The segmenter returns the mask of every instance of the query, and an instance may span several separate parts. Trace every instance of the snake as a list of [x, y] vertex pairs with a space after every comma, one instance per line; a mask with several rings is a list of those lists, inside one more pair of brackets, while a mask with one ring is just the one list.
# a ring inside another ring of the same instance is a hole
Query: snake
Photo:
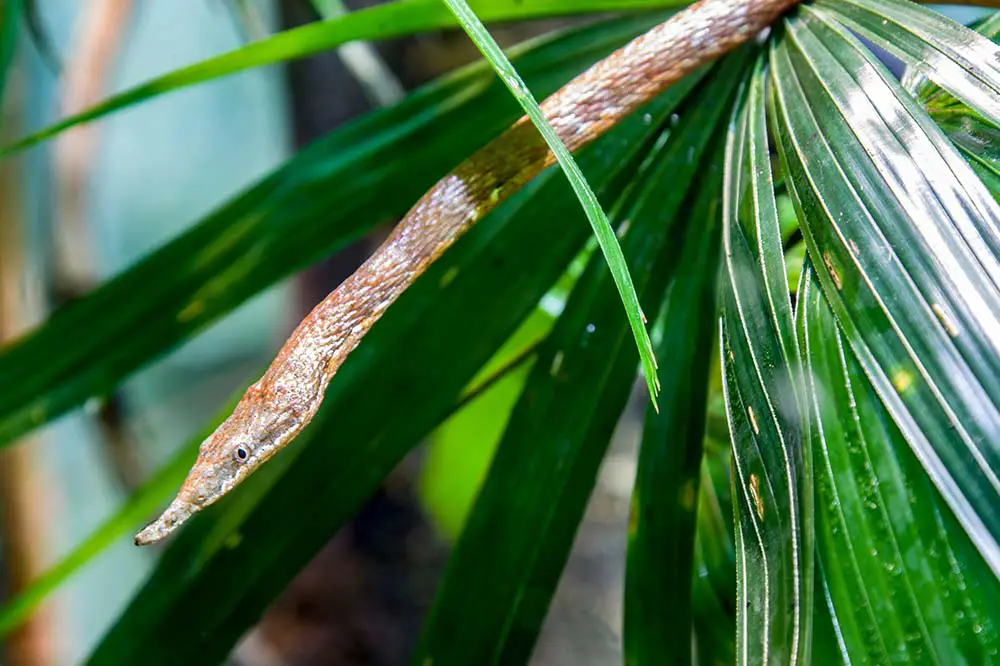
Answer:
[[[434, 184], [407, 213], [377, 250], [303, 319], [284, 344], [263, 376], [248, 388], [229, 417], [201, 444], [195, 461], [176, 496], [158, 518], [135, 535], [135, 545], [153, 544], [167, 537], [194, 514], [219, 500], [288, 444], [309, 424], [321, 405], [326, 389], [342, 364], [388, 307], [439, 257], [476, 222], [556, 160], [530, 119], [524, 116]], [[546, 99], [540, 108], [567, 149], [577, 152], [675, 82], [761, 33], [799, 0], [701, 0], [681, 10], [589, 68]]]

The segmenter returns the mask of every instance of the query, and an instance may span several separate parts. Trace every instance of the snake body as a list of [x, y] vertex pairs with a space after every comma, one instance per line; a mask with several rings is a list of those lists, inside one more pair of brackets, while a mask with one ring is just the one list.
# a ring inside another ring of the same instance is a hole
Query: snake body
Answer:
[[[326, 387], [344, 361], [379, 317], [420, 274], [483, 216], [556, 160], [527, 117], [521, 119], [435, 184], [404, 217], [386, 241], [359, 269], [315, 307], [294, 331], [262, 378], [248, 389], [230, 417], [202, 444], [196, 461], [176, 497], [160, 517], [136, 536], [138, 546], [159, 541], [200, 509], [218, 500], [289, 442], [309, 423], [321, 404]], [[573, 152], [586, 145], [676, 81], [760, 33], [798, 0], [703, 0], [678, 13], [588, 69], [544, 101], [541, 108], [564, 144]]]

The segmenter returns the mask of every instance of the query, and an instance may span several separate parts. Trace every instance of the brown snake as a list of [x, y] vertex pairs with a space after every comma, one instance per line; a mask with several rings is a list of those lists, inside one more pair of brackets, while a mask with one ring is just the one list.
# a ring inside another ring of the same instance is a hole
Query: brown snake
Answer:
[[[524, 117], [441, 179], [417, 202], [377, 251], [305, 318], [289, 338], [263, 377], [249, 388], [229, 418], [201, 445], [198, 457], [176, 497], [160, 517], [137, 535], [134, 542], [143, 546], [163, 539], [194, 513], [218, 500], [288, 443], [309, 423], [321, 404], [326, 387], [348, 355], [393, 301], [474, 223], [556, 160], [528, 118]], [[590, 68], [544, 101], [541, 108], [565, 145], [573, 152], [594, 140], [672, 83], [758, 34], [799, 0], [701, 0], [657, 26]]]

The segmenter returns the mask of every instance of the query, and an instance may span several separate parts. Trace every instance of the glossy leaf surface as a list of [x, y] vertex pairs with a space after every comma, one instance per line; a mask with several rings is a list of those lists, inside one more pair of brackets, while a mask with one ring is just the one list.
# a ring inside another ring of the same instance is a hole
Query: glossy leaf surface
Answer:
[[659, 386], [656, 375], [656, 366], [651, 343], [645, 324], [645, 317], [639, 305], [636, 291], [616, 235], [605, 213], [570, 152], [559, 137], [518, 72], [465, 0], [445, 0], [466, 32], [521, 106], [554, 155], [558, 164], [565, 174], [584, 210], [619, 291], [637, 347], [652, 404], [656, 407], [656, 398]]
[[[449, 411], [457, 396], [561, 274], [589, 234], [569, 187], [550, 170], [480, 223], [440, 259], [386, 313], [339, 371], [314, 422], [299, 439], [230, 495], [195, 518], [169, 546], [149, 580], [90, 658], [92, 663], [216, 664], [299, 570], [378, 488], [383, 478]], [[593, 183], [612, 200], [631, 175], [653, 129], [640, 116], [632, 118], [582, 154], [580, 160]], [[687, 90], [683, 85], [645, 111], [660, 121], [669, 113]], [[303, 506], [313, 507], [307, 520], [301, 519]], [[165, 625], [175, 629], [168, 635], [161, 630]]]
[[[192, 227], [188, 231], [82, 299], [54, 313], [40, 328], [0, 351], [0, 381], [6, 388], [0, 395], [0, 446], [95, 396], [104, 395], [129, 375], [269, 286], [341, 247], [377, 224], [400, 217], [434, 181], [520, 115], [504, 90], [486, 66], [474, 66], [423, 88], [393, 108], [370, 114], [318, 141], [292, 158], [286, 165]], [[541, 92], [548, 93], [651, 22], [648, 17], [596, 25], [536, 44], [515, 58], [526, 79]]]
[[[331, 50], [349, 42], [380, 40], [455, 26], [457, 21], [440, 0], [396, 0], [285, 31], [222, 55], [173, 71], [163, 76], [125, 91], [79, 114], [62, 120], [0, 150], [0, 158], [18, 152], [54, 136], [71, 127], [94, 120], [166, 93], [249, 69], [291, 61]], [[526, 3], [521, 0], [475, 0], [472, 5], [484, 21], [512, 21], [580, 13], [662, 8], [685, 4], [677, 0], [546, 0]], [[18, 4], [21, 0], [4, 0], [9, 4]]]
[[798, 358], [769, 150], [765, 101], [768, 71], [762, 59], [748, 82], [729, 129], [725, 199], [724, 239], [727, 275], [724, 295], [722, 351], [725, 393], [733, 446], [733, 477], [736, 518], [737, 594], [737, 658], [740, 663], [795, 662], [809, 655], [812, 600], [812, 545], [811, 484], [802, 447], [804, 426], [798, 402]]
[[847, 30], [805, 7], [800, 18], [789, 22], [787, 37], [771, 56], [778, 110], [777, 133], [808, 246], [817, 273], [847, 341], [924, 468], [995, 572], [1000, 572], [1000, 515], [994, 510], [1000, 500], [1000, 424], [998, 372], [1000, 297], [994, 277], [1000, 265], [989, 250], [1000, 213], [992, 197], [936, 126]]
[[[633, 385], [637, 356], [627, 343], [629, 328], [617, 309], [617, 290], [601, 258], [595, 256], [571, 294], [565, 310], [542, 349], [508, 425], [487, 478], [450, 561], [413, 662], [420, 664], [522, 663], [529, 658], [585, 508], [612, 431]], [[724, 107], [716, 107], [713, 117], [688, 113], [709, 99], [727, 99], [743, 67], [738, 58], [729, 58], [679, 113], [680, 123], [645, 168], [623, 204], [613, 209], [615, 218], [629, 221], [622, 245], [636, 276], [644, 276], [636, 285], [645, 311], [656, 317], [669, 276], [675, 272], [679, 246], [670, 240], [684, 221], [707, 218], [712, 192], [690, 214], [684, 206], [686, 185], [694, 180]], [[492, 536], [505, 535], [501, 544]]]
[[[688, 221], [673, 242], [681, 244], [681, 253], [662, 314], [662, 332], [654, 344], [661, 388], [661, 410], [647, 408], [630, 510], [624, 593], [623, 646], [626, 664], [641, 666], [669, 662], [678, 664], [690, 662], [694, 599], [692, 589], [695, 555], [695, 527], [701, 519], [703, 547], [717, 547], [730, 538], [715, 520], [730, 520], [716, 512], [715, 484], [710, 482], [704, 493], [705, 502], [715, 501], [704, 521], [699, 515], [702, 475], [708, 468], [702, 463], [711, 358], [716, 342], [716, 320], [719, 265], [721, 254], [721, 210], [722, 158], [716, 145], [716, 154], [700, 162], [697, 202], [681, 213]], [[679, 134], [686, 128], [680, 124], [675, 131]], [[718, 144], [722, 133], [716, 130]]]
[[814, 419], [812, 450], [815, 458], [819, 553], [839, 632], [852, 660], [861, 663], [987, 663], [997, 655], [1000, 585], [932, 485], [843, 338], [814, 273], [808, 269], [799, 322], [804, 354], [807, 359], [808, 394]]

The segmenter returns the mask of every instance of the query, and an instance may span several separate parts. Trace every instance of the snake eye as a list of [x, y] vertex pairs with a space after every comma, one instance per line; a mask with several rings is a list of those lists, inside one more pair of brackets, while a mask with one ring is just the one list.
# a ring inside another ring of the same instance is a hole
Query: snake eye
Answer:
[[243, 445], [239, 445], [234, 452], [234, 456], [237, 462], [243, 462], [247, 460], [249, 456], [247, 449]]

